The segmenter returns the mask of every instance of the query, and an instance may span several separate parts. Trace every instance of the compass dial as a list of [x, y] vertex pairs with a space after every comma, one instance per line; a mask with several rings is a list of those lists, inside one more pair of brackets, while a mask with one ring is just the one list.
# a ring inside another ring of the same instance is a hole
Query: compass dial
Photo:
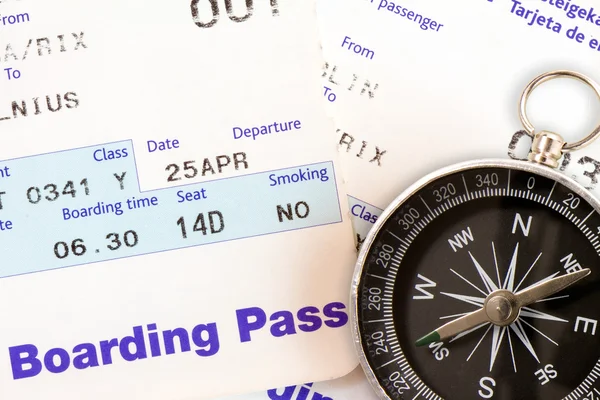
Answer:
[[425, 178], [402, 195], [386, 210], [363, 245], [356, 270], [353, 289], [353, 315], [361, 362], [371, 382], [383, 399], [446, 400], [491, 399], [500, 400], [569, 399], [600, 400], [600, 254], [600, 216], [598, 203], [577, 184], [548, 168], [522, 162], [494, 161], [463, 164]]

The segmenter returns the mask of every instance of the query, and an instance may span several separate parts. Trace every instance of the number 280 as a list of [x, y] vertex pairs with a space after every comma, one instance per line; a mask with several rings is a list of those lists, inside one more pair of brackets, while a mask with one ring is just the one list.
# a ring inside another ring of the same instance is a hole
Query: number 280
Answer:
[[394, 251], [393, 247], [387, 244], [383, 244], [377, 258], [376, 263], [384, 268], [387, 268], [389, 261], [390, 260], [392, 256], [391, 255]]

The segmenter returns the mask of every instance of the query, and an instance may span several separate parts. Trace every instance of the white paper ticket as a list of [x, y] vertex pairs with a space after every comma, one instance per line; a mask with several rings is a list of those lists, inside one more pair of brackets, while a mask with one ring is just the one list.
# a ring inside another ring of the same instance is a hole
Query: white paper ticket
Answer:
[[[363, 225], [372, 223], [380, 209], [384, 208], [407, 186], [427, 173], [455, 162], [487, 157], [524, 158], [531, 140], [522, 130], [517, 113], [519, 96], [530, 80], [541, 73], [558, 69], [570, 69], [600, 80], [600, 7], [593, 0], [462, 0], [454, 1], [328, 0], [317, 3], [326, 61], [322, 70], [323, 94], [337, 125], [336, 143], [343, 158], [352, 214]], [[578, 82], [558, 79], [534, 92], [528, 110], [536, 128], [562, 133], [568, 141], [578, 140], [587, 135], [597, 123], [598, 107], [590, 89]], [[600, 174], [600, 143], [597, 142], [584, 150], [563, 158], [559, 169], [595, 192]], [[357, 229], [359, 243], [364, 236]]]
[[348, 327], [348, 291], [355, 255], [346, 196], [332, 139], [333, 125], [323, 107], [318, 70], [322, 63], [314, 1], [193, 0], [175, 1], [109, 0], [94, 4], [72, 0], [38, 1], [1, 0], [0, 7], [0, 207], [0, 317], [4, 323], [0, 339], [0, 399], [95, 399], [118, 398], [171, 399], [207, 398], [340, 377], [357, 367]]
[[367, 381], [361, 368], [359, 367], [346, 376], [333, 380], [321, 382], [290, 385], [280, 388], [255, 393], [224, 398], [218, 400], [378, 400], [377, 396]]

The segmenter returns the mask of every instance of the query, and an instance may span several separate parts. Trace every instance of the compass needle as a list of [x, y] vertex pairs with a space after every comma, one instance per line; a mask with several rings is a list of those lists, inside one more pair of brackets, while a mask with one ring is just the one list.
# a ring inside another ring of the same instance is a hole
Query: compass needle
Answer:
[[453, 337], [449, 342], [450, 343], [451, 343], [477, 330], [478, 330], [483, 327], [491, 325], [488, 323], [483, 323], [469, 330], [463, 332]]
[[547, 280], [529, 287], [520, 291], [515, 294], [516, 300], [519, 307], [524, 307], [546, 298], [567, 288], [582, 279], [590, 275], [591, 271], [588, 267], [581, 270]]
[[452, 321], [447, 323], [426, 335], [416, 341], [416, 345], [418, 347], [430, 344], [437, 341], [442, 341], [464, 332], [472, 329], [488, 321], [488, 317], [483, 309], [481, 309], [465, 315]]
[[441, 338], [438, 332], [437, 331], [433, 331], [428, 334], [424, 336], [416, 341], [416, 346], [424, 346], [441, 340]]
[[[455, 336], [463, 332], [471, 330], [484, 322], [491, 322], [502, 326], [507, 325], [516, 320], [522, 308], [561, 291], [589, 275], [591, 271], [587, 268], [579, 271], [545, 280], [513, 294], [508, 290], [498, 290], [491, 293], [484, 301], [483, 308], [454, 319], [419, 339], [415, 343], [417, 347], [423, 346]], [[537, 360], [539, 360], [520, 323], [516, 321], [516, 326], [511, 326], [517, 336]], [[511, 288], [514, 284], [514, 273], [518, 248], [517, 243], [504, 286]], [[476, 304], [473, 297], [444, 293], [448, 296], [462, 300], [472, 304]]]

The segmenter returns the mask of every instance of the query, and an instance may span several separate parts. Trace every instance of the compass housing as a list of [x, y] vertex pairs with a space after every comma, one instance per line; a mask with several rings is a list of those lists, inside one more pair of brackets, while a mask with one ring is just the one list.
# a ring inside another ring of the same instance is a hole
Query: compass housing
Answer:
[[[548, 338], [557, 347], [556, 355], [545, 357], [537, 354], [528, 337], [536, 328], [513, 313], [505, 296], [493, 297], [493, 307], [481, 301], [492, 321], [454, 338], [456, 343], [469, 342], [473, 348], [493, 336], [493, 347], [512, 337], [510, 348], [511, 360], [501, 360], [506, 371], [508, 365], [520, 374], [512, 347], [521, 346], [517, 359], [530, 357], [523, 363], [531, 367], [536, 360], [540, 365], [530, 372], [525, 368], [523, 381], [507, 389], [499, 379], [516, 380], [506, 374], [495, 378], [493, 372], [495, 358], [506, 358], [507, 349], [487, 355], [479, 348], [479, 356], [492, 358], [478, 376], [464, 376], [464, 383], [449, 379], [444, 370], [448, 368], [460, 376], [460, 370], [470, 371], [464, 359], [451, 362], [453, 344], [451, 339], [418, 349], [410, 339], [424, 335], [451, 319], [438, 319], [439, 325], [414, 328], [405, 325], [418, 320], [432, 320], [431, 316], [453, 301], [464, 306], [468, 296], [444, 297], [444, 304], [431, 302], [432, 307], [418, 306], [421, 317], [404, 320], [400, 309], [410, 310], [407, 297], [424, 305], [440, 292], [450, 279], [434, 281], [421, 273], [419, 260], [433, 259], [431, 255], [422, 256], [428, 244], [420, 243], [421, 250], [412, 251], [412, 247], [426, 231], [434, 253], [440, 249], [439, 244], [447, 240], [448, 254], [438, 259], [437, 269], [453, 270], [456, 279], [465, 287], [472, 286], [471, 297], [485, 298], [477, 290], [488, 296], [495, 290], [512, 293], [538, 283], [530, 279], [543, 272], [564, 274], [577, 268], [571, 258], [561, 263], [559, 259], [545, 260], [540, 249], [540, 265], [517, 262], [518, 240], [514, 253], [505, 256], [512, 266], [504, 266], [502, 275], [488, 263], [479, 263], [469, 249], [477, 232], [464, 231], [462, 237], [441, 237], [430, 227], [460, 208], [463, 215], [495, 207], [502, 213], [513, 213], [509, 224], [513, 231], [495, 231], [491, 236], [499, 241], [514, 235], [535, 245], [536, 237], [530, 236], [531, 218], [512, 211], [511, 206], [524, 204], [550, 216], [562, 224], [571, 224], [582, 236], [579, 258], [595, 261], [594, 265], [582, 265], [592, 269], [591, 276], [560, 293], [564, 297], [551, 302], [582, 302], [583, 296], [566, 297], [583, 289], [590, 293], [589, 284], [597, 288], [596, 266], [600, 260], [600, 203], [582, 186], [572, 179], [548, 167], [529, 162], [495, 159], [483, 159], [456, 164], [436, 171], [422, 178], [402, 193], [386, 208], [365, 239], [358, 257], [352, 283], [350, 307], [353, 333], [360, 363], [376, 393], [382, 400], [429, 399], [463, 400], [474, 399], [581, 399], [600, 398], [600, 387], [596, 382], [600, 375], [600, 348], [596, 334], [594, 314], [578, 317], [561, 324], [561, 333], [573, 332], [581, 337], [580, 344], [596, 342], [594, 349], [584, 350], [588, 357], [595, 357], [595, 365], [583, 363], [557, 372], [547, 358], [560, 360], [560, 351], [569, 351]], [[538, 319], [546, 314], [537, 311], [534, 303], [524, 314], [524, 318]], [[582, 379], [572, 386], [572, 379], [562, 379], [569, 374], [582, 374]], [[462, 276], [460, 268], [472, 268], [473, 275], [467, 279]], [[469, 309], [461, 308], [462, 314], [477, 310], [477, 298]], [[477, 267], [465, 265], [469, 253]], [[407, 256], [416, 263], [410, 265], [403, 263]], [[420, 355], [419, 351], [431, 358], [430, 364]], [[599, 307], [595, 304], [585, 304], [588, 310]], [[471, 391], [466, 393], [456, 389], [463, 386]], [[548, 222], [534, 219], [533, 225]], [[575, 371], [582, 366], [586, 371]], [[536, 341], [547, 340], [539, 336]], [[402, 280], [413, 280], [408, 284]]]

